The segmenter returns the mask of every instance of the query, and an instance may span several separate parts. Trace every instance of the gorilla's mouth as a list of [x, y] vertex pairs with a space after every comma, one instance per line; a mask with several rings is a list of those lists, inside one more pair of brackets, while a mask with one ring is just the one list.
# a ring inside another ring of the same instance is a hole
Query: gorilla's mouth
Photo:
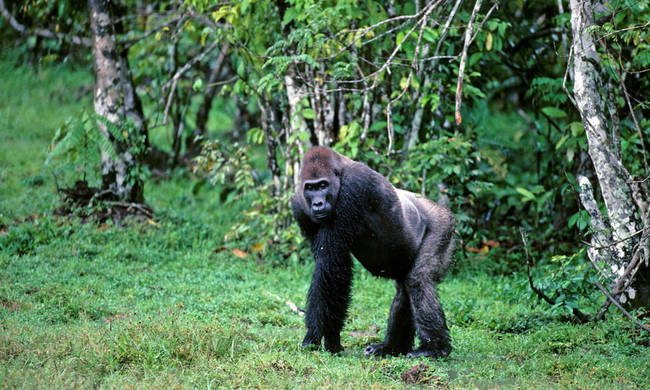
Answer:
[[321, 222], [325, 220], [329, 217], [329, 212], [325, 211], [320, 211], [322, 212], [315, 212], [313, 213], [313, 217], [316, 221]]

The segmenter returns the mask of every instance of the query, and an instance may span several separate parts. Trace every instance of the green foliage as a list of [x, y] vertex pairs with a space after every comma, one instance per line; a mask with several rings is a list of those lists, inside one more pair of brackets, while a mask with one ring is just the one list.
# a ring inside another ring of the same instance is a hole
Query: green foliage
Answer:
[[224, 236], [224, 241], [231, 246], [242, 246], [262, 256], [272, 256], [275, 261], [282, 263], [287, 259], [292, 262], [308, 258], [307, 246], [299, 231], [298, 226], [293, 223], [293, 217], [289, 205], [293, 193], [289, 190], [273, 197], [272, 183], [260, 184], [259, 175], [250, 162], [248, 156], [250, 148], [236, 145], [230, 146], [217, 141], [205, 142], [201, 155], [196, 158], [196, 170], [205, 173], [213, 185], [225, 186], [229, 195], [224, 197], [226, 205], [231, 205], [235, 202], [241, 201], [250, 202], [250, 206], [240, 217], [233, 221], [230, 229]]
[[239, 199], [246, 193], [255, 189], [254, 170], [248, 159], [249, 148], [235, 144], [231, 146], [218, 141], [208, 141], [204, 145], [201, 155], [196, 158], [196, 166], [195, 171], [199, 169], [207, 173], [212, 184], [230, 185], [234, 185]]
[[[585, 308], [595, 311], [597, 307], [594, 303], [602, 296], [600, 292], [593, 283], [598, 280], [598, 275], [587, 259], [585, 250], [581, 249], [576, 253], [569, 255], [560, 255], [552, 256], [550, 261], [540, 261], [533, 270], [533, 277], [535, 285], [556, 303], [550, 308], [551, 312], [572, 316], [573, 309], [585, 310]], [[530, 290], [530, 299], [537, 298], [536, 293]]]
[[78, 117], [70, 117], [58, 128], [50, 143], [50, 150], [44, 164], [48, 168], [53, 169], [55, 173], [72, 174], [77, 179], [80, 173], [83, 180], [95, 185], [100, 184], [101, 160], [100, 153], [103, 149], [114, 158], [115, 151], [110, 141], [99, 132], [87, 113], [84, 109]]
[[[454, 340], [453, 359], [425, 363], [426, 378], [442, 388], [528, 387], [648, 388], [647, 337], [615, 314], [599, 324], [578, 325], [566, 322], [572, 307], [595, 309], [603, 300], [591, 285], [594, 276], [577, 239], [589, 230], [589, 216], [578, 210], [572, 177], [586, 167], [584, 128], [563, 89], [569, 47], [561, 40], [569, 25], [568, 14], [557, 15], [557, 1], [503, 2], [478, 33], [468, 53], [461, 127], [452, 124], [458, 60], [424, 61], [424, 71], [407, 82], [418, 34], [407, 34], [412, 24], [400, 22], [363, 30], [387, 19], [388, 3], [376, 1], [289, 1], [282, 16], [277, 2], [244, 0], [213, 5], [203, 0], [187, 0], [187, 4], [220, 24], [214, 31], [191, 18], [176, 30], [164, 29], [129, 48], [130, 63], [148, 118], [159, 118], [162, 84], [210, 40], [229, 41], [233, 52], [226, 62], [238, 79], [223, 90], [209, 129], [228, 129], [234, 94], [253, 108], [261, 95], [280, 112], [287, 111], [284, 77], [294, 66], [299, 80], [309, 74], [317, 87], [333, 90], [344, 85], [344, 107], [351, 120], [340, 127], [336, 149], [377, 169], [398, 185], [436, 199], [445, 193], [459, 222], [460, 246], [486, 249], [484, 255], [459, 255], [456, 270], [439, 288]], [[404, 358], [365, 360], [359, 351], [367, 344], [381, 339], [392, 292], [391, 285], [356, 269], [355, 293], [342, 341], [350, 348], [340, 356], [299, 350], [303, 319], [288, 308], [286, 301], [303, 304], [312, 264], [296, 260], [311, 258], [287, 207], [291, 190], [273, 197], [274, 185], [262, 165], [266, 155], [253, 147], [240, 148], [225, 141], [209, 145], [200, 164], [215, 184], [212, 188], [174, 172], [169, 180], [147, 183], [147, 199], [159, 212], [159, 220], [116, 228], [109, 225], [81, 225], [52, 217], [52, 181], [40, 169], [52, 130], [79, 109], [72, 87], [90, 83], [89, 76], [70, 75], [67, 67], [14, 71], [14, 62], [0, 64], [3, 77], [0, 98], [0, 246], [0, 328], [0, 382], [9, 387], [227, 387], [305, 388], [403, 387], [401, 375], [414, 364]], [[640, 114], [649, 107], [643, 91], [649, 91], [647, 3], [626, 1], [610, 4], [615, 10], [594, 32], [600, 34], [601, 63], [613, 86], [619, 116], [623, 162], [633, 175], [644, 172], [641, 138], [650, 139], [650, 122]], [[48, 164], [71, 176], [98, 174], [99, 148], [112, 153], [112, 145], [94, 129], [96, 118], [81, 115], [61, 126]], [[20, 17], [33, 28], [46, 21], [50, 28], [82, 36], [87, 30], [81, 10], [72, 2], [32, 1]], [[196, 65], [180, 79], [170, 117], [186, 120], [190, 131], [197, 102], [207, 87], [205, 66]], [[368, 137], [362, 142], [363, 83], [347, 83], [376, 71], [400, 43], [395, 65], [378, 73]], [[541, 258], [532, 270], [535, 283], [558, 303], [550, 310], [529, 291], [517, 231], [522, 226], [530, 232], [532, 258]], [[21, 59], [39, 52], [38, 63], [47, 64], [68, 54], [65, 41], [24, 38]], [[472, 3], [463, 4], [438, 55], [457, 56]], [[136, 37], [169, 21], [169, 2], [155, 5], [165, 13], [161, 19], [136, 17], [125, 37]], [[311, 138], [307, 131], [285, 136], [270, 132], [279, 142], [279, 167], [297, 151], [287, 143]], [[400, 154], [418, 108], [425, 109], [416, 147], [406, 155]], [[141, 139], [133, 138], [127, 128], [108, 126], [113, 138], [142, 154]], [[423, 36], [431, 56], [443, 28], [439, 21], [426, 27]], [[392, 105], [393, 154], [385, 158], [388, 142], [386, 108], [404, 89], [406, 94]], [[298, 113], [310, 127], [319, 112], [306, 98]], [[631, 120], [618, 74], [622, 74], [641, 128]], [[416, 2], [391, 2], [397, 15], [414, 15]], [[256, 145], [266, 141], [259, 124], [252, 123], [248, 143]], [[151, 139], [163, 145], [172, 127], [152, 129]], [[142, 2], [125, 2], [127, 6], [142, 7]], [[279, 179], [289, 181], [290, 168]]]
[[[141, 163], [147, 151], [145, 143], [145, 135], [141, 133], [131, 120], [116, 126], [107, 119], [96, 114], [88, 114], [84, 108], [79, 116], [68, 118], [65, 123], [58, 128], [50, 144], [50, 150], [45, 161], [45, 166], [52, 169], [55, 175], [61, 174], [66, 182], [77, 180], [83, 180], [94, 186], [101, 183], [101, 156], [102, 152], [112, 159], [118, 158], [118, 153], [129, 153], [135, 162], [128, 172], [127, 180], [132, 184], [136, 181], [142, 182], [149, 176], [149, 169]], [[108, 137], [99, 130], [98, 121], [104, 125], [109, 133]]]
[[85, 62], [89, 62], [89, 56], [80, 51], [72, 50], [71, 37], [81, 37], [88, 33], [86, 3], [73, 0], [52, 1], [44, 0], [36, 0], [28, 2], [5, 2], [5, 6], [18, 22], [26, 27], [28, 31], [34, 28], [46, 29], [60, 35], [57, 39], [43, 39], [35, 35], [26, 34], [22, 36], [10, 27], [4, 17], [0, 19], [0, 48], [12, 48], [22, 64], [26, 62], [35, 64], [48, 65], [70, 60]]
[[408, 157], [400, 164], [395, 164], [396, 168], [391, 176], [391, 180], [395, 185], [424, 195], [435, 200], [445, 196], [449, 201], [448, 207], [453, 211], [457, 219], [457, 230], [465, 241], [476, 236], [477, 227], [473, 220], [474, 211], [481, 204], [488, 203], [494, 185], [491, 180], [492, 172], [480, 161], [485, 158], [473, 146], [472, 142], [460, 134], [456, 134], [452, 137], [443, 137], [420, 144], [408, 153]]

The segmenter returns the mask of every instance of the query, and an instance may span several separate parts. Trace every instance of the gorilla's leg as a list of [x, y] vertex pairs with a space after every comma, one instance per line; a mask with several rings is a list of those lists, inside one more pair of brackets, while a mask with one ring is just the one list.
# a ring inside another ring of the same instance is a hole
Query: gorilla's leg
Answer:
[[391, 308], [386, 335], [384, 342], [380, 344], [370, 345], [364, 350], [364, 355], [380, 355], [378, 356], [404, 354], [411, 351], [415, 334], [415, 329], [413, 321], [413, 317], [407, 291], [403, 281], [395, 281], [396, 293]]
[[435, 283], [441, 270], [434, 269], [441, 263], [439, 256], [448, 255], [447, 247], [449, 242], [444, 248], [440, 248], [439, 240], [431, 234], [423, 242], [413, 268], [407, 277], [406, 284], [415, 324], [420, 342], [420, 347], [407, 355], [411, 357], [429, 356], [434, 357], [446, 357], [451, 351], [451, 347], [449, 334], [444, 313], [438, 299]]

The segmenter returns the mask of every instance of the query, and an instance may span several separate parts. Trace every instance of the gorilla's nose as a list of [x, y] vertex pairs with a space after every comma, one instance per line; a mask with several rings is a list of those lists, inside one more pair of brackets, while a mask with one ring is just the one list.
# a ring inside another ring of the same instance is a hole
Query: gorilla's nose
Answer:
[[320, 211], [324, 209], [324, 202], [319, 200], [320, 201], [314, 201], [312, 204], [312, 210], [315, 211]]

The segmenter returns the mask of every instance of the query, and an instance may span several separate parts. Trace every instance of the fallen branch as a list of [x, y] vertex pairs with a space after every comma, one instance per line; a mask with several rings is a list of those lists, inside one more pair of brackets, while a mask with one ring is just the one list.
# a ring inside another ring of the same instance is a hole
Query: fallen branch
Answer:
[[593, 282], [611, 302], [620, 310], [632, 321], [638, 326], [645, 331], [650, 332], [650, 326], [645, 325], [640, 322], [626, 310], [623, 307], [617, 300], [613, 298], [605, 288], [598, 282]]
[[139, 203], [128, 202], [114, 201], [104, 201], [103, 204], [110, 206], [115, 206], [122, 207], [128, 209], [130, 208], [138, 210], [147, 216], [151, 218], [153, 217], [153, 213], [149, 206]]

